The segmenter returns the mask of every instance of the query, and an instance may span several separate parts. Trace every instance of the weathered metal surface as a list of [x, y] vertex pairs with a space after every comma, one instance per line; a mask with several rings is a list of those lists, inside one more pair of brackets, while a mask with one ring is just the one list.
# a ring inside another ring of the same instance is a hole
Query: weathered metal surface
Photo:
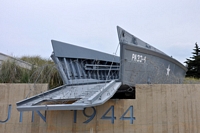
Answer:
[[[20, 111], [44, 110], [82, 110], [87, 107], [91, 107], [103, 104], [113, 96], [120, 86], [122, 82], [115, 82], [114, 80], [109, 83], [104, 83], [85, 85], [75, 85], [71, 86], [65, 85], [46, 92], [37, 95], [27, 99], [21, 101], [17, 103], [17, 109]], [[70, 102], [73, 101], [73, 103]]]
[[149, 44], [136, 37], [123, 29], [121, 27], [117, 26], [118, 38], [120, 43], [124, 43], [136, 46], [143, 48], [147, 50], [150, 50], [158, 52], [166, 55], [165, 53], [161, 51]]
[[62, 57], [73, 58], [88, 59], [93, 60], [97, 60], [102, 61], [100, 60], [111, 62], [119, 62], [119, 58], [120, 57], [109, 54], [94, 50], [78, 46], [67, 43], [61, 42], [54, 40], [51, 41], [53, 49], [53, 54], [57, 57]]
[[58, 42], [59, 41], [52, 41], [53, 51], [52, 58], [57, 66], [63, 81], [66, 84], [76, 84], [85, 83], [83, 84], [92, 83], [96, 83], [101, 82], [110, 81], [114, 79], [119, 79], [119, 57], [112, 55], [93, 50], [80, 47], [66, 43]]
[[173, 84], [182, 83], [183, 79], [185, 76], [186, 68], [180, 63], [176, 60], [171, 57], [168, 56], [159, 50], [148, 44], [142, 41], [124, 30], [119, 27], [118, 28], [118, 32], [120, 44], [121, 49], [120, 54], [121, 65], [120, 80], [124, 84], [131, 86], [135, 86], [137, 84]]
[[[46, 92], [27, 99], [21, 101], [17, 103], [17, 108], [19, 111], [42, 110], [82, 110], [87, 107], [90, 107], [100, 105], [104, 103], [112, 97], [121, 85], [121, 82], [116, 82], [119, 78], [119, 57], [111, 55], [97, 51], [84, 48], [69, 44], [56, 41], [52, 41], [53, 51], [51, 56], [57, 66], [59, 72], [65, 85]], [[74, 103], [68, 103], [72, 101]]]

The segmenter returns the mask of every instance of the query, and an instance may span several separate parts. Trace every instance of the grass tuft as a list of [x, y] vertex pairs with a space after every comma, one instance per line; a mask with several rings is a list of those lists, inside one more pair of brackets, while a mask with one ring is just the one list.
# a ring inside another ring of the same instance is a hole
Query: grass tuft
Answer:
[[60, 77], [55, 65], [52, 60], [50, 60], [44, 59], [39, 56], [31, 56], [33, 57], [25, 56], [21, 57], [23, 58], [19, 58], [22, 60], [30, 63], [33, 64], [32, 69], [30, 70], [23, 68], [19, 67], [16, 63], [15, 61], [5, 61], [1, 64], [0, 73], [0, 82], [3, 83], [48, 83], [50, 89], [63, 85], [62, 79]]
[[184, 79], [183, 84], [200, 84], [200, 79], [192, 78], [193, 77], [188, 77]]

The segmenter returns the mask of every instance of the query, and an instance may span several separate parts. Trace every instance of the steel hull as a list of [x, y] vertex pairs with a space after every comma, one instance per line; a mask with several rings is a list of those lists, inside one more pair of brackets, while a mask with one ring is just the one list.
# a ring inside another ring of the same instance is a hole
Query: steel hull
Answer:
[[120, 43], [121, 45], [121, 56], [120, 54], [121, 60], [121, 67], [120, 71], [121, 71], [120, 79], [122, 83], [130, 86], [134, 86], [137, 84], [177, 84], [182, 83], [185, 76], [186, 68], [180, 63], [176, 60], [162, 53], [150, 50], [140, 47], [129, 44], [124, 43]]

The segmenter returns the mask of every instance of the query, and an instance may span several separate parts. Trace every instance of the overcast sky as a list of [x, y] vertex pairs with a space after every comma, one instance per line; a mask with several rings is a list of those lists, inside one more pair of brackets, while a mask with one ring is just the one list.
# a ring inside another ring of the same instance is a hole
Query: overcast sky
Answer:
[[37, 1], [21, 0], [10, 1], [4, 0], [0, 0], [0, 52], [6, 54], [19, 57], [25, 55], [33, 56], [34, 55], [39, 55], [45, 58], [49, 58], [52, 52], [51, 40], [52, 39], [77, 45], [93, 49], [112, 54], [115, 52], [118, 44], [118, 39], [116, 27], [117, 25], [123, 28], [137, 37], [162, 51], [183, 63], [185, 59], [190, 57], [196, 41], [200, 45], [200, 0], [123, 0], [119, 1], [115, 0], [48, 0], [35, 0]]

